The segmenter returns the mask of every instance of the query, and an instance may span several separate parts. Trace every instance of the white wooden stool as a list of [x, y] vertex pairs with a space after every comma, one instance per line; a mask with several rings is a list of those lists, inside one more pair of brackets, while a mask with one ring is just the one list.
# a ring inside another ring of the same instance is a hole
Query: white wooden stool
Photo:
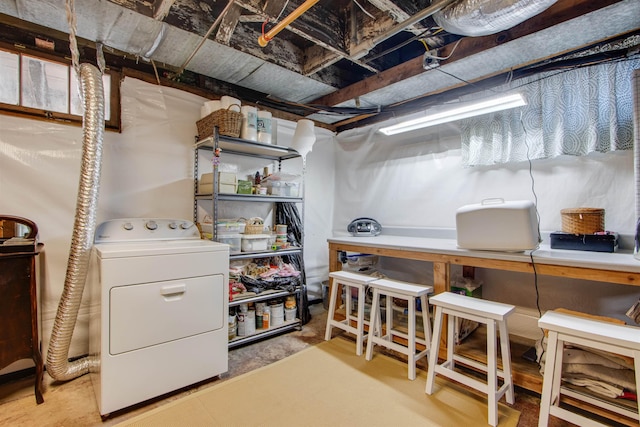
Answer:
[[597, 399], [561, 386], [562, 363], [564, 344], [569, 343], [634, 358], [636, 389], [640, 391], [640, 329], [636, 327], [615, 324], [557, 312], [548, 311], [538, 321], [539, 327], [548, 330], [547, 344], [539, 420], [539, 426], [547, 426], [549, 414], [581, 426], [601, 426], [605, 425], [577, 413], [560, 407], [560, 394], [565, 395], [635, 420], [640, 422], [640, 409], [632, 410], [608, 403], [603, 399]]
[[[356, 353], [358, 356], [362, 355], [364, 342], [367, 338], [364, 329], [365, 322], [364, 317], [365, 298], [367, 285], [378, 278], [346, 271], [336, 271], [329, 274], [333, 281], [331, 289], [330, 301], [327, 319], [325, 335], [325, 340], [330, 340], [333, 326], [339, 328], [345, 331], [356, 335]], [[346, 300], [345, 305], [345, 320], [339, 321], [334, 319], [338, 297], [339, 284], [345, 287]], [[351, 313], [352, 289], [357, 289], [357, 314], [354, 318]], [[351, 326], [351, 321], [356, 321], [356, 327]]]
[[[514, 395], [511, 368], [510, 346], [506, 319], [516, 308], [512, 305], [504, 304], [448, 292], [445, 292], [430, 298], [430, 302], [435, 308], [434, 327], [426, 386], [426, 394], [432, 394], [436, 375], [440, 374], [487, 394], [488, 402], [488, 423], [494, 427], [498, 422], [498, 401], [505, 393], [507, 403], [514, 404]], [[486, 325], [487, 331], [487, 365], [454, 353], [454, 323], [455, 317], [469, 319]], [[454, 370], [456, 361], [487, 373], [487, 383], [483, 382]], [[438, 356], [444, 314], [448, 314], [447, 335], [447, 360], [438, 366]], [[499, 333], [503, 370], [497, 370], [497, 329]], [[498, 377], [502, 377], [504, 381], [503, 385], [498, 389]]]
[[[369, 331], [365, 360], [371, 360], [373, 345], [378, 344], [406, 355], [408, 359], [408, 378], [412, 380], [416, 379], [416, 362], [421, 358], [428, 355], [431, 336], [431, 329], [429, 317], [429, 309], [427, 295], [433, 291], [433, 287], [424, 285], [414, 284], [386, 279], [379, 279], [369, 284], [373, 292]], [[392, 308], [392, 297], [408, 301], [408, 334], [394, 328]], [[423, 326], [425, 339], [416, 336], [416, 303], [419, 298], [421, 303]], [[380, 295], [386, 295], [386, 333], [382, 336], [382, 323], [380, 311]], [[394, 336], [400, 337], [407, 340], [407, 347], [403, 346], [393, 341]], [[425, 350], [416, 353], [416, 343], [424, 344]]]

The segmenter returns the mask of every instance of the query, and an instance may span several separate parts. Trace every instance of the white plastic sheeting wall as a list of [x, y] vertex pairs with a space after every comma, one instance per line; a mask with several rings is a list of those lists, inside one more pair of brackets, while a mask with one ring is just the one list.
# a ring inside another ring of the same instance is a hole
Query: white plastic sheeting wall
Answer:
[[[605, 209], [606, 228], [625, 235], [628, 250], [635, 230], [635, 199], [633, 151], [626, 151], [577, 157], [564, 157], [532, 161], [533, 182], [530, 176], [528, 162], [506, 164], [488, 167], [466, 168], [462, 166], [459, 131], [454, 123], [387, 138], [371, 130], [358, 130], [341, 133], [337, 138], [334, 233], [345, 233], [350, 219], [363, 216], [376, 218], [386, 230], [391, 228], [416, 235], [420, 233], [437, 233], [455, 239], [455, 213], [460, 206], [479, 202], [487, 198], [502, 198], [506, 200], [535, 200], [532, 187], [536, 194], [543, 238], [553, 231], [561, 230], [561, 209], [573, 207], [599, 207]], [[563, 306], [588, 312], [610, 315], [629, 321], [624, 314], [640, 295], [640, 288], [594, 282], [539, 277], [541, 310]], [[532, 275], [476, 269], [476, 278], [484, 282], [483, 297], [514, 304], [536, 312], [535, 288]], [[381, 264], [383, 271], [391, 277], [423, 283], [433, 283], [432, 264], [385, 259]], [[452, 275], [462, 273], [457, 269], [452, 269]]]
[[[204, 98], [185, 92], [125, 78], [121, 86], [122, 106], [122, 133], [105, 132], [103, 163], [97, 220], [98, 224], [109, 219], [128, 217], [164, 217], [193, 219], [193, 148], [196, 125]], [[45, 355], [64, 281], [74, 220], [81, 157], [82, 129], [78, 127], [0, 115], [0, 212], [29, 218], [38, 225], [40, 242], [44, 243], [44, 252], [39, 256], [41, 274], [39, 278], [41, 330]], [[326, 242], [330, 229], [332, 202], [325, 189], [333, 187], [333, 145], [326, 142], [332, 138], [329, 132], [318, 129], [318, 140], [307, 159], [307, 206], [306, 241], [310, 249], [305, 255], [309, 281], [318, 282], [324, 277], [328, 258]], [[88, 299], [85, 291], [71, 345], [70, 357], [88, 353]], [[279, 121], [277, 125], [283, 129], [277, 144], [289, 146], [295, 123]], [[4, 373], [23, 368], [24, 362], [17, 362], [0, 372]]]
[[388, 138], [371, 130], [348, 132], [339, 135], [336, 159], [336, 205], [334, 230], [344, 231], [349, 220], [357, 216], [372, 216], [387, 226], [455, 228], [455, 212], [460, 206], [495, 197], [511, 200], [535, 200], [532, 188], [536, 191], [542, 231], [554, 231], [561, 229], [560, 209], [584, 206], [606, 208], [606, 229], [623, 233], [633, 233], [635, 225], [633, 163], [633, 151], [627, 151], [578, 157], [566, 156], [532, 162], [533, 182], [530, 176], [528, 162], [502, 164], [496, 166], [467, 168], [462, 166], [460, 154], [460, 138], [456, 124], [449, 124]]

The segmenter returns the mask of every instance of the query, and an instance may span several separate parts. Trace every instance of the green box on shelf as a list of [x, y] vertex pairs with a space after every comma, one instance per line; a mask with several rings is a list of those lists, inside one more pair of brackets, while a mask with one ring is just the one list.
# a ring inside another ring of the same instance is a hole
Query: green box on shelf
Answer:
[[237, 185], [237, 194], [252, 194], [252, 185], [251, 181], [245, 180], [238, 180]]

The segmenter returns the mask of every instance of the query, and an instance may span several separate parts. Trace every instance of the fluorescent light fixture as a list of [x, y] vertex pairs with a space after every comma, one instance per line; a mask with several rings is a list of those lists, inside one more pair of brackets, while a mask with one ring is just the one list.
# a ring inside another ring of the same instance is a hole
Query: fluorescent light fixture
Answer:
[[487, 99], [459, 106], [437, 113], [431, 114], [418, 118], [399, 123], [391, 126], [380, 128], [379, 131], [386, 135], [392, 135], [444, 123], [494, 112], [526, 105], [526, 101], [521, 94], [511, 94], [497, 98]]

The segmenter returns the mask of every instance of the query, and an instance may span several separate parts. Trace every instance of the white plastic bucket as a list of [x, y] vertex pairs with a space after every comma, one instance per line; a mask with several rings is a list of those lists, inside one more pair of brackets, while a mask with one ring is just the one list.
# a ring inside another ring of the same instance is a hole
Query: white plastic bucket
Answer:
[[271, 325], [274, 326], [278, 326], [283, 324], [284, 322], [284, 304], [282, 303], [277, 303], [279, 304], [270, 305], [271, 313]]
[[297, 308], [285, 308], [284, 312], [285, 314], [285, 321], [293, 321], [297, 318], [296, 317]]

